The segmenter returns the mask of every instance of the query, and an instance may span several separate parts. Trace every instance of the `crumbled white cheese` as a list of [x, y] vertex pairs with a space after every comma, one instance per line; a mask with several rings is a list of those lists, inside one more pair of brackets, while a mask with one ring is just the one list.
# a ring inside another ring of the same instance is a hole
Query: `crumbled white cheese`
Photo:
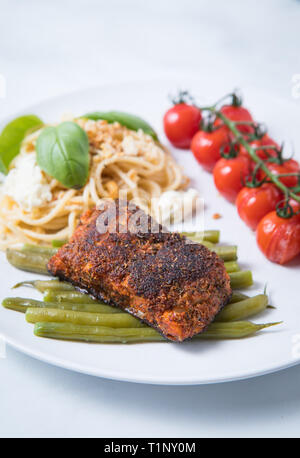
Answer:
[[186, 191], [167, 191], [162, 194], [157, 201], [155, 205], [155, 211], [156, 219], [160, 222], [164, 224], [168, 222], [173, 223], [177, 223], [182, 221], [186, 218], [191, 215], [195, 207], [199, 194], [196, 189], [191, 188]]
[[147, 159], [155, 159], [160, 155], [162, 151], [161, 147], [154, 142], [151, 136], [147, 135], [140, 129], [136, 132], [131, 131], [128, 135], [124, 136], [121, 146], [124, 154], [131, 156], [145, 155]]
[[128, 135], [123, 138], [122, 145], [123, 150], [126, 155], [131, 155], [135, 156], [138, 154], [139, 148], [138, 144], [133, 137], [133, 136]]
[[52, 197], [50, 186], [46, 181], [40, 168], [37, 164], [35, 152], [17, 156], [14, 162], [14, 167], [9, 172], [7, 176], [5, 177], [2, 189], [2, 193], [11, 197], [14, 201], [18, 203], [20, 207], [26, 211], [30, 211], [34, 208], [42, 205], [47, 202], [51, 201]]

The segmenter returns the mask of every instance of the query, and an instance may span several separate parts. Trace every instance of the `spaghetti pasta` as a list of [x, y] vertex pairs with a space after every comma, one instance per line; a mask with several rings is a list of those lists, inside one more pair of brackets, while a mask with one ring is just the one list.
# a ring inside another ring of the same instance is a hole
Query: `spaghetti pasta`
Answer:
[[[80, 125], [87, 133], [89, 140], [90, 166], [88, 181], [82, 189], [67, 189], [59, 182], [43, 172], [43, 180], [48, 185], [52, 197], [31, 208], [26, 208], [5, 191], [5, 186], [2, 185], [0, 205], [0, 248], [4, 249], [14, 244], [27, 242], [41, 244], [49, 244], [54, 239], [63, 240], [71, 236], [78, 222], [80, 215], [86, 210], [95, 206], [104, 198], [116, 198], [120, 196], [132, 201], [148, 213], [152, 213], [151, 204], [151, 199], [160, 197], [165, 191], [185, 189], [188, 182], [180, 167], [174, 160], [166, 148], [142, 131], [133, 131], [117, 123], [109, 124], [104, 120], [93, 121], [82, 118], [73, 121]], [[29, 154], [35, 153], [35, 143], [42, 129], [26, 136], [23, 142], [19, 156], [24, 157]], [[15, 168], [15, 163], [11, 163], [11, 169]]]

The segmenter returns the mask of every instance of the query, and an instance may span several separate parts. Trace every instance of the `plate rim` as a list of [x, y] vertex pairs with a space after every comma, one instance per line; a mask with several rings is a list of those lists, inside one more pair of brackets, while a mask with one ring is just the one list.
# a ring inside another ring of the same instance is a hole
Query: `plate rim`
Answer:
[[[68, 361], [49, 356], [44, 356], [44, 352], [36, 350], [35, 351], [17, 342], [12, 338], [4, 336], [6, 343], [16, 350], [39, 361], [64, 369], [83, 374], [110, 380], [127, 382], [128, 383], [134, 383], [154, 385], [177, 386], [189, 386], [206, 385], [223, 383], [227, 383], [255, 378], [274, 373], [296, 366], [300, 363], [300, 357], [279, 366], [273, 364], [259, 371], [250, 371], [241, 375], [232, 375], [220, 378], [205, 378], [201, 380], [196, 380], [196, 376], [188, 380], [183, 378], [174, 380], [163, 377], [160, 378], [155, 375], [155, 380], [141, 376], [130, 377], [128, 374], [124, 373], [124, 376], [119, 370], [118, 375], [112, 371], [102, 371], [79, 367], [81, 366], [77, 363], [72, 363]], [[50, 341], [53, 339], [46, 339]]]
[[[300, 357], [291, 359], [285, 363], [279, 365], [271, 364], [260, 370], [251, 370], [242, 374], [232, 374], [222, 377], [215, 378], [203, 377], [200, 380], [197, 376], [188, 378], [170, 377], [170, 379], [164, 376], [160, 377], [156, 375], [154, 379], [150, 376], [132, 376], [125, 372], [116, 372], [108, 370], [100, 370], [97, 368], [83, 367], [78, 363], [52, 356], [38, 349], [35, 349], [19, 342], [13, 337], [2, 334], [6, 343], [16, 350], [42, 362], [65, 369], [72, 371], [106, 379], [133, 383], [137, 383], [155, 385], [179, 386], [216, 384], [249, 379], [281, 371], [300, 364]], [[88, 92], [101, 90], [118, 86], [149, 85], [159, 84], [168, 82], [173, 87], [179, 84], [179, 81], [169, 77], [158, 77], [160, 78], [149, 79], [108, 82], [98, 85], [89, 86], [82, 89], [67, 91], [58, 95], [46, 97], [38, 101], [27, 107], [22, 108], [10, 114], [0, 118], [0, 126], [14, 118], [48, 103], [54, 103], [62, 98], [74, 95], [82, 95]], [[295, 101], [291, 99], [287, 101], [285, 97], [259, 87], [248, 84], [242, 89], [246, 92], [247, 88], [255, 89], [258, 93], [263, 92], [265, 96], [294, 105]], [[187, 84], [194, 84], [199, 83], [199, 79], [193, 78], [186, 76]], [[185, 76], [179, 75], [181, 81]]]

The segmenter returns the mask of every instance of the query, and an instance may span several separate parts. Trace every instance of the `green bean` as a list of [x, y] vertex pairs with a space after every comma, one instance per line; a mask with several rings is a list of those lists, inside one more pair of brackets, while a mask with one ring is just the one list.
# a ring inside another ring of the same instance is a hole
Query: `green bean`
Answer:
[[22, 247], [22, 251], [34, 253], [43, 254], [48, 256], [49, 257], [51, 256], [57, 252], [57, 248], [55, 248], [48, 246], [43, 246], [25, 243]]
[[250, 336], [263, 329], [269, 327], [283, 323], [281, 322], [270, 323], [262, 324], [258, 324], [247, 321], [234, 321], [232, 322], [227, 322], [213, 323], [209, 326], [205, 332], [196, 336], [196, 338], [211, 339], [228, 339], [241, 338]]
[[228, 246], [224, 245], [219, 246], [212, 243], [208, 241], [192, 240], [195, 242], [199, 243], [203, 245], [210, 250], [213, 251], [220, 257], [225, 261], [233, 261], [237, 260], [237, 247], [235, 246]]
[[225, 306], [220, 313], [216, 317], [215, 321], [220, 322], [227, 322], [231, 321], [242, 320], [249, 317], [257, 314], [261, 312], [267, 308], [268, 302], [268, 295], [261, 294], [256, 296]]
[[231, 286], [232, 289], [236, 289], [248, 287], [252, 285], [253, 285], [252, 271], [241, 271], [239, 272], [235, 272], [229, 273], [230, 280]]
[[69, 283], [58, 280], [54, 279], [56, 280], [41, 280], [25, 281], [18, 283], [17, 284], [13, 286], [13, 289], [20, 287], [27, 286], [32, 287], [43, 293], [47, 290], [73, 291], [75, 291], [75, 289], [71, 283]]
[[8, 262], [17, 268], [23, 270], [36, 273], [50, 275], [48, 271], [46, 266], [49, 259], [49, 255], [45, 255], [44, 253], [33, 252], [26, 250], [21, 249], [21, 250], [14, 249], [8, 248], [6, 251], [6, 255]]
[[193, 232], [182, 232], [182, 236], [183, 235], [192, 240], [196, 239], [195, 240], [195, 241], [199, 240], [201, 244], [201, 240], [208, 241], [214, 243], [218, 243], [219, 241], [220, 235], [220, 231], [218, 230], [205, 230], [207, 231]]
[[237, 247], [235, 246], [215, 246], [210, 249], [213, 251], [220, 257], [225, 261], [233, 261], [237, 259]]
[[197, 239], [192, 238], [188, 237], [188, 239], [191, 243], [196, 244], [200, 244], [204, 246], [209, 249], [210, 249], [216, 246], [216, 244], [209, 241], [206, 241], [202, 239], [201, 240], [197, 238]]
[[215, 244], [211, 242], [202, 240], [203, 241], [198, 240], [194, 240], [190, 239], [192, 241], [202, 245], [211, 250], [211, 249], [215, 247]]
[[227, 261], [229, 262], [224, 262], [225, 267], [227, 272], [229, 273], [236, 272], [240, 271], [240, 268], [237, 262], [235, 261]]
[[145, 342], [166, 341], [160, 334], [153, 329], [148, 327], [140, 328], [119, 328], [119, 329], [100, 326], [90, 326], [76, 325], [68, 323], [37, 322], [34, 327], [34, 332], [35, 336], [67, 340], [75, 340], [88, 342], [109, 343], [118, 343]]
[[2, 304], [5, 308], [25, 313], [27, 308], [31, 307], [42, 308], [55, 308], [63, 310], [70, 310], [82, 312], [97, 313], [125, 313], [120, 309], [107, 305], [103, 303], [87, 304], [82, 303], [52, 302], [45, 302], [32, 299], [21, 298], [15, 297], [17, 298], [7, 298], [3, 300]]
[[194, 238], [188, 237], [189, 240], [194, 243], [200, 244], [204, 246], [209, 249], [210, 249], [216, 246], [216, 244], [212, 242], [203, 240], [204, 239]]
[[73, 311], [71, 310], [60, 310], [56, 308], [28, 308], [25, 315], [26, 319], [29, 323], [44, 322], [53, 322], [68, 323], [93, 326], [103, 326], [113, 328], [136, 328], [145, 327], [146, 325], [136, 318], [129, 314], [122, 313], [112, 314], [93, 313]]
[[235, 290], [232, 294], [232, 295], [231, 299], [229, 303], [231, 304], [233, 303], [242, 301], [249, 298], [250, 297], [240, 292], [236, 291]]
[[59, 248], [66, 244], [67, 242], [68, 244], [68, 240], [54, 240], [56, 239], [52, 240], [52, 247], [55, 248]]
[[[100, 301], [95, 301], [86, 294], [75, 291], [72, 291], [77, 294], [64, 294], [69, 292], [67, 291], [59, 291], [51, 290], [47, 292], [46, 301], [40, 301], [26, 298], [12, 297], [4, 299], [2, 305], [6, 308], [25, 313], [28, 307], [33, 307], [56, 308], [63, 310], [69, 310], [94, 313], [124, 313], [121, 309], [107, 305]], [[238, 292], [234, 292], [229, 304], [231, 304], [242, 301], [250, 297]], [[45, 285], [50, 281], [44, 281]], [[57, 280], [51, 280], [51, 282], [55, 282]], [[34, 282], [29, 282], [30, 286]], [[43, 286], [40, 290], [44, 290]], [[41, 280], [37, 281], [43, 283]]]
[[[69, 323], [61, 323], [37, 322], [34, 328], [34, 334], [41, 337], [53, 338], [67, 340], [76, 340], [89, 342], [108, 343], [122, 343], [154, 341], [166, 342], [168, 341], [155, 330], [149, 327], [139, 328], [111, 328], [100, 326], [89, 326], [77, 325]], [[258, 331], [271, 326], [275, 325], [280, 323], [255, 324], [247, 321], [238, 321], [230, 323], [212, 323], [205, 332], [194, 337], [194, 339], [234, 339], [246, 337], [254, 334]]]
[[87, 294], [82, 293], [78, 291], [48, 290], [46, 290], [43, 298], [45, 302], [64, 302], [81, 303], [96, 304], [99, 302], [98, 301], [94, 299]]
[[2, 302], [2, 306], [8, 309], [20, 312], [25, 313], [28, 307], [38, 307], [42, 306], [43, 302], [31, 299], [15, 298], [11, 297], [13, 298], [5, 298]]

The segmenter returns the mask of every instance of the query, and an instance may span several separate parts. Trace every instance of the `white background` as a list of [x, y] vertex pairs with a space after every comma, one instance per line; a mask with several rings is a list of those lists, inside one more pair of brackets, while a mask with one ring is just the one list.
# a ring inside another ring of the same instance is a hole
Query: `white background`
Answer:
[[[156, 0], [61, 0], [43, 1], [0, 0], [0, 73], [6, 80], [6, 98], [0, 98], [0, 118], [6, 116], [48, 97], [109, 82], [188, 76], [195, 77], [202, 72], [216, 74], [232, 82], [232, 87], [251, 84], [291, 99], [292, 76], [300, 73], [299, 42], [300, 2], [293, 0], [236, 1]], [[300, 366], [279, 373], [247, 381], [211, 386], [187, 387], [157, 387], [108, 381], [69, 372], [31, 359], [7, 347], [7, 359], [0, 359], [0, 436], [65, 436], [136, 437], [167, 436], [171, 437], [262, 436], [299, 436], [300, 416]]]

